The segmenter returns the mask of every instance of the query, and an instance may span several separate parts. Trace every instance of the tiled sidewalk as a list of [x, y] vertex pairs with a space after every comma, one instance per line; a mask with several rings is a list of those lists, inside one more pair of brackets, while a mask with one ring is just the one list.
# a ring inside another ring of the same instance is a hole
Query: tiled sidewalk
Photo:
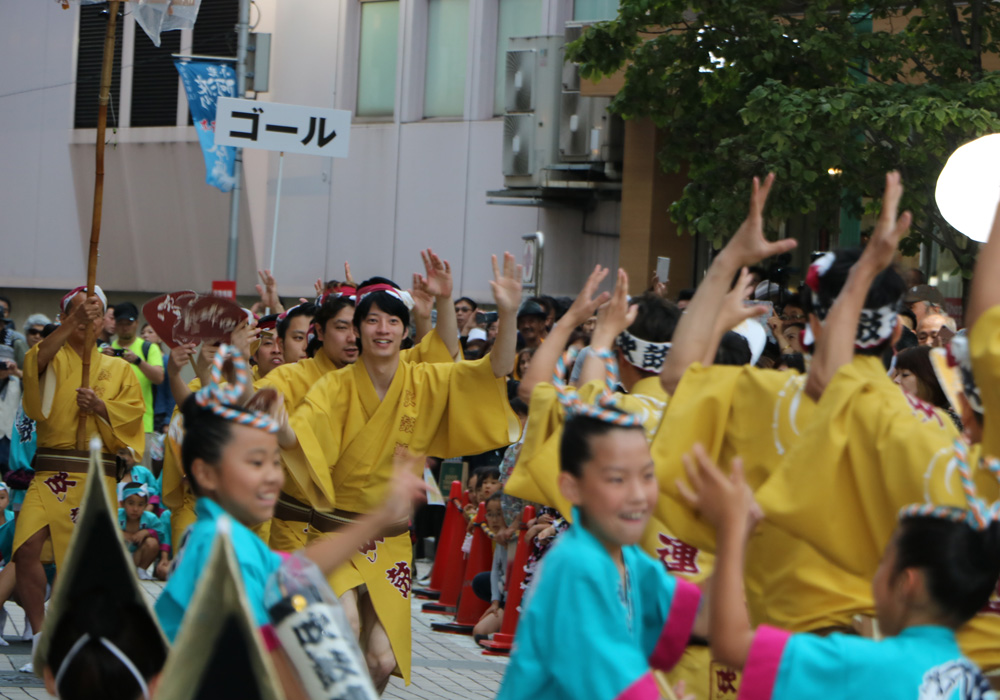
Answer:
[[[412, 600], [411, 617], [413, 628], [413, 668], [411, 685], [406, 687], [399, 678], [393, 678], [382, 697], [393, 700], [450, 700], [454, 699], [491, 700], [496, 696], [507, 662], [507, 658], [483, 656], [471, 637], [434, 632], [430, 629], [431, 622], [448, 621], [445, 617], [421, 613], [422, 600]], [[30, 642], [14, 641], [25, 626], [23, 611], [15, 604], [7, 604], [8, 620], [3, 633], [10, 642], [10, 646], [0, 647], [0, 700], [55, 700], [46, 693], [41, 680], [32, 675], [19, 673], [17, 669], [30, 660]], [[143, 581], [142, 586], [154, 602], [165, 584], [155, 581]], [[417, 562], [418, 574], [427, 573], [427, 563]]]

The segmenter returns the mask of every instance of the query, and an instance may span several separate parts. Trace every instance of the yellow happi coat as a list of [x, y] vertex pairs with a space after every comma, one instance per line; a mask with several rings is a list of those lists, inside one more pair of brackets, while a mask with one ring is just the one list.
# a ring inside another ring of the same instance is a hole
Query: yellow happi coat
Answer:
[[[75, 451], [78, 417], [77, 393], [82, 377], [82, 357], [66, 343], [57, 352], [41, 376], [38, 367], [39, 345], [34, 346], [25, 356], [23, 374], [23, 405], [26, 415], [37, 422], [37, 447]], [[103, 355], [95, 346], [91, 351], [89, 386], [105, 404], [109, 421], [94, 415], [87, 416], [86, 436], [100, 436], [103, 452], [113, 455], [123, 448], [131, 448], [137, 460], [141, 459], [145, 441], [143, 422], [145, 407], [140, 386], [130, 365], [120, 358]], [[13, 548], [14, 552], [31, 536], [47, 525], [49, 529], [57, 568], [61, 565], [71, 536], [86, 482], [86, 474], [38, 470], [28, 488], [17, 520]], [[104, 477], [109, 494], [116, 501], [114, 477]]]
[[[162, 470], [162, 485], [161, 500], [165, 508], [171, 511], [171, 538], [175, 555], [180, 549], [185, 531], [197, 520], [194, 509], [197, 498], [184, 475], [181, 456], [181, 445], [183, 438], [183, 421], [180, 415], [181, 405], [176, 405], [167, 433]], [[196, 377], [187, 385], [192, 394], [201, 388], [201, 380]]]
[[[515, 468], [505, 488], [506, 492], [518, 497], [555, 508], [571, 519], [572, 507], [561, 494], [558, 484], [560, 467], [559, 450], [566, 415], [551, 383], [538, 383], [532, 392], [524, 443]], [[711, 570], [712, 556], [706, 552], [694, 549], [678, 538], [663, 521], [659, 513], [654, 513], [641, 544], [647, 553], [661, 561], [671, 574], [696, 583], [702, 581]], [[667, 676], [671, 685], [683, 680], [688, 691], [700, 698], [735, 698], [738, 681], [738, 673], [723, 665], [712, 662], [708, 646], [689, 646], [676, 666]], [[658, 375], [637, 381], [630, 393], [615, 392], [616, 405], [627, 412], [642, 416], [644, 432], [651, 442], [660, 426], [669, 402], [674, 401], [664, 392]], [[605, 388], [605, 382], [596, 380], [579, 388], [579, 397], [584, 402], [595, 403]]]
[[[950, 468], [955, 431], [939, 424], [940, 414], [927, 412], [924, 420], [914, 419], [914, 402], [903, 397], [885, 375], [862, 372], [853, 364], [840, 369], [823, 393], [814, 422], [803, 436], [798, 460], [807, 463], [808, 469], [792, 469], [791, 459], [758, 492], [758, 500], [772, 524], [807, 541], [838, 567], [870, 581], [897, 524], [900, 508], [921, 502], [966, 507], [957, 469]], [[1000, 416], [1000, 390], [996, 381], [1000, 372], [1000, 306], [984, 314], [970, 334], [974, 370], [981, 390], [986, 418], [983, 444], [971, 446], [969, 463], [977, 466], [982, 455], [1000, 454], [1000, 441], [989, 420]], [[984, 670], [1000, 669], [1000, 600], [995, 596], [990, 606], [959, 631], [958, 638], [964, 652]], [[996, 479], [983, 469], [974, 472], [978, 493], [988, 501], [997, 500], [999, 488]]]
[[[312, 387], [326, 374], [338, 369], [320, 348], [313, 358], [304, 359], [296, 363], [279, 366], [266, 375], [258, 384], [257, 388], [274, 387], [283, 395], [288, 412], [291, 416]], [[275, 517], [270, 522], [269, 546], [274, 550], [292, 552], [305, 547], [308, 537], [308, 522], [303, 520], [291, 520]], [[447, 363], [455, 360], [436, 330], [432, 330], [413, 348], [401, 351], [400, 362], [436, 362]], [[285, 465], [286, 479], [282, 491], [284, 495], [302, 503], [309, 503], [308, 497], [289, 475]]]
[[[298, 439], [298, 447], [284, 455], [289, 475], [316, 510], [337, 510], [355, 514], [369, 513], [381, 505], [385, 486], [392, 474], [394, 455], [402, 450], [445, 458], [479, 453], [511, 444], [519, 438], [520, 425], [508, 403], [505, 378], [494, 378], [489, 356], [473, 362], [425, 363], [400, 362], [386, 395], [380, 401], [362, 358], [353, 365], [327, 374], [315, 384], [293, 415], [290, 423]], [[331, 576], [331, 584], [338, 595], [365, 584], [378, 617], [387, 632], [402, 677], [409, 683], [411, 659], [410, 593], [411, 551], [409, 533], [379, 538]]]

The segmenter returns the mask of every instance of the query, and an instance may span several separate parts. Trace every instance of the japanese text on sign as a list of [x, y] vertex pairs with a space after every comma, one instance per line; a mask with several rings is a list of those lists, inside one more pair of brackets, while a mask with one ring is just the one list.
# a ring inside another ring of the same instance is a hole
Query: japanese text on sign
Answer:
[[231, 146], [344, 158], [348, 155], [351, 115], [350, 111], [326, 109], [232, 98], [220, 98], [218, 102], [215, 133], [215, 143]]

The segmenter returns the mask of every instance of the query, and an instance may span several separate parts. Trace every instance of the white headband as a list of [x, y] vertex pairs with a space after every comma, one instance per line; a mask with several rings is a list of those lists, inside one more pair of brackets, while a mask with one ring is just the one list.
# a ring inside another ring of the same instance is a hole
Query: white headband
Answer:
[[[859, 349], [866, 349], [875, 347], [890, 339], [898, 323], [898, 315], [894, 305], [887, 305], [876, 309], [864, 309], [859, 318], [854, 346]], [[807, 323], [802, 339], [803, 346], [813, 346], [815, 342], [811, 327]], [[825, 319], [826, 313], [822, 313], [821, 318]]]
[[[133, 676], [139, 685], [144, 700], [150, 700], [149, 692], [147, 683], [135, 665], [115, 644], [103, 637], [95, 639], [112, 653], [126, 668]], [[84, 633], [70, 649], [64, 658], [55, 676], [55, 685], [58, 692], [62, 680], [71, 663], [75, 657], [87, 643], [94, 639], [89, 633]]]
[[364, 298], [372, 294], [378, 292], [383, 292], [397, 299], [403, 303], [410, 312], [414, 307], [414, 301], [409, 292], [401, 290], [386, 284], [375, 284], [357, 290], [356, 300], [359, 305]]
[[616, 341], [617, 346], [622, 352], [625, 359], [632, 365], [646, 372], [660, 373], [664, 363], [671, 346], [671, 342], [654, 342], [644, 340], [633, 335], [626, 330], [619, 335]]
[[[63, 297], [61, 301], [61, 312], [66, 313], [70, 303], [75, 296], [80, 293], [84, 293], [86, 297], [87, 290], [87, 286], [81, 286], [72, 290]], [[107, 309], [107, 298], [100, 286], [95, 284], [94, 291], [94, 295], [98, 297], [102, 303], [106, 311]]]

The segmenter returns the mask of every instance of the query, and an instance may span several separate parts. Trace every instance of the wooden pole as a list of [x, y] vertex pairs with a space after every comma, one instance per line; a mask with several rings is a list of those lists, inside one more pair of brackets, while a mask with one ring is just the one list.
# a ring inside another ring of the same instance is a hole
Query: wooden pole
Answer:
[[[109, 15], [105, 36], [97, 121], [95, 183], [87, 278], [87, 297], [93, 296], [95, 292], [97, 265], [103, 201], [105, 134], [113, 70], [113, 63], [116, 38], [116, 27], [120, 0], [112, 0], [108, 3]], [[81, 388], [89, 388], [91, 356], [95, 342], [94, 325], [90, 323], [87, 328], [82, 359], [83, 366]], [[81, 411], [78, 418], [77, 435], [77, 449], [84, 450], [87, 445], [86, 424], [87, 414]]]

